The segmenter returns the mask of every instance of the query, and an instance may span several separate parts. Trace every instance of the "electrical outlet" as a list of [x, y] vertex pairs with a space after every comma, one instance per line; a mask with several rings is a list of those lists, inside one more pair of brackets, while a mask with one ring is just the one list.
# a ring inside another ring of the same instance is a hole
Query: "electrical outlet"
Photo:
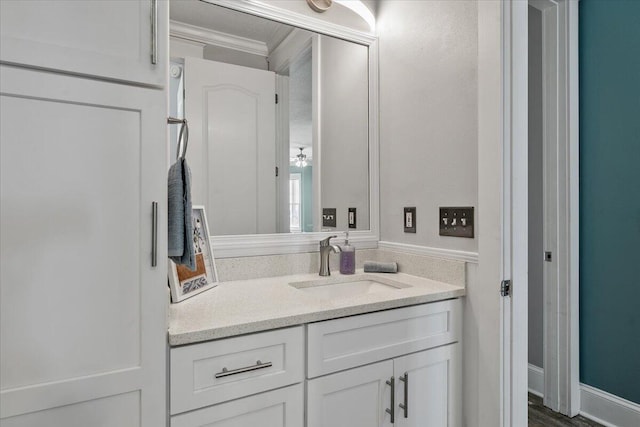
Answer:
[[336, 209], [334, 208], [323, 208], [322, 220], [323, 222], [323, 227], [336, 227]]
[[352, 229], [356, 229], [357, 228], [356, 221], [357, 216], [356, 215], [356, 208], [348, 208], [348, 228]]
[[474, 238], [474, 207], [440, 207], [439, 224], [439, 235], [444, 236]]
[[416, 207], [404, 207], [404, 233], [416, 233]]

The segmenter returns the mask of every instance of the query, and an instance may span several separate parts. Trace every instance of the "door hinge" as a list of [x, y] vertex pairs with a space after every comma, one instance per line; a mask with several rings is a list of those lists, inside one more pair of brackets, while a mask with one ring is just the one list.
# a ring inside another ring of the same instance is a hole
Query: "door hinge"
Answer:
[[275, 170], [275, 176], [278, 177], [279, 175], [279, 169], [276, 165]]
[[275, 94], [275, 104], [278, 104], [279, 99], [278, 98], [278, 94]]
[[501, 282], [500, 289], [500, 295], [504, 297], [509, 296], [511, 296], [511, 280], [504, 280]]

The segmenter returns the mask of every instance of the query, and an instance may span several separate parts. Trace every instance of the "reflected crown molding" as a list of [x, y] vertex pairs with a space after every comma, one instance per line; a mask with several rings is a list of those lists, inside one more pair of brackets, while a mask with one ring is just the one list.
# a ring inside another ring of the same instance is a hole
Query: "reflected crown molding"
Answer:
[[221, 32], [177, 21], [170, 20], [170, 36], [177, 38], [208, 45], [212, 45], [235, 50], [247, 53], [266, 57], [268, 54], [268, 48], [266, 43]]

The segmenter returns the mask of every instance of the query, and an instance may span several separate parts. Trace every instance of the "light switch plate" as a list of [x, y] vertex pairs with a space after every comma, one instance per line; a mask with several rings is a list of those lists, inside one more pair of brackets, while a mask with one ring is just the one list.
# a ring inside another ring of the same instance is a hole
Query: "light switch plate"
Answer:
[[405, 207], [404, 210], [403, 220], [404, 222], [404, 233], [416, 233], [416, 207]]
[[474, 207], [440, 207], [439, 224], [439, 235], [446, 236], [472, 238], [474, 237]]
[[323, 208], [323, 212], [322, 219], [323, 227], [336, 227], [336, 209], [334, 208]]

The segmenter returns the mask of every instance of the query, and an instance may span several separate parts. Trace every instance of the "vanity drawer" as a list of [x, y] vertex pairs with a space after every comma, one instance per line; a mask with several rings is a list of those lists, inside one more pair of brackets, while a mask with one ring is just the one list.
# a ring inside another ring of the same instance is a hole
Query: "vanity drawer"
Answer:
[[455, 299], [432, 303], [314, 323], [307, 326], [308, 365], [306, 377], [311, 378], [346, 369], [458, 341], [461, 337], [461, 300]]
[[302, 326], [212, 341], [170, 349], [170, 365], [171, 415], [225, 401], [303, 381], [304, 331]]

